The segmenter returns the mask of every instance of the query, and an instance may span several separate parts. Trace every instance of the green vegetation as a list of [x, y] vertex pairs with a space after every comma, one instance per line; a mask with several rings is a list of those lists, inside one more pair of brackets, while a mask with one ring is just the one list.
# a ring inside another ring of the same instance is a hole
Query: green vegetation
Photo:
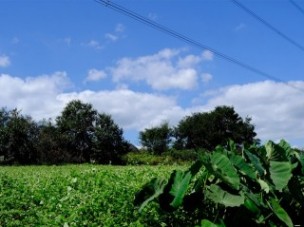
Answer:
[[203, 149], [206, 151], [212, 151], [217, 145], [226, 145], [230, 139], [240, 145], [245, 144], [252, 145], [250, 144], [259, 143], [259, 140], [255, 138], [256, 134], [254, 130], [254, 127], [251, 123], [251, 119], [247, 117], [244, 121], [235, 111], [233, 107], [224, 106], [220, 106], [209, 112], [202, 112], [194, 113], [190, 116], [186, 116], [180, 121], [176, 127], [170, 128], [168, 123], [164, 123], [159, 126], [148, 128], [140, 132], [140, 136], [139, 137], [142, 145], [152, 154], [161, 154], [173, 148], [176, 150], [194, 150]]
[[181, 169], [184, 167], [172, 166], [159, 166], [155, 167], [149, 166], [131, 167], [88, 165], [68, 165], [64, 166], [54, 166], [0, 167], [0, 226], [161, 226], [161, 223], [167, 222], [165, 218], [158, 214], [157, 209], [154, 205], [149, 206], [145, 213], [139, 213], [132, 203], [134, 198], [135, 192], [139, 190], [142, 185], [154, 177], [168, 176], [173, 169]]
[[[304, 154], [292, 148], [283, 139], [278, 145], [270, 141], [263, 146], [251, 146], [247, 148], [240, 149], [231, 140], [228, 147], [219, 146], [211, 153], [203, 153], [201, 158], [197, 161], [187, 170], [174, 170], [168, 180], [161, 178], [154, 178], [144, 186], [136, 195], [134, 204], [139, 206], [140, 211], [153, 201], [157, 202], [162, 211], [169, 215], [179, 210], [189, 214], [187, 219], [192, 225], [211, 226], [285, 226], [304, 225], [303, 215], [304, 211]], [[185, 226], [185, 223], [180, 222], [175, 226]]]
[[35, 122], [28, 116], [24, 116], [16, 109], [9, 111], [4, 108], [0, 109], [0, 164], [49, 164], [72, 163], [87, 163], [91, 162], [100, 163], [104, 163], [121, 164], [121, 156], [130, 151], [132, 146], [123, 138], [123, 130], [112, 120], [111, 116], [104, 113], [99, 113], [89, 104], [83, 103], [77, 99], [68, 103], [60, 115], [56, 119], [55, 124], [51, 121]]

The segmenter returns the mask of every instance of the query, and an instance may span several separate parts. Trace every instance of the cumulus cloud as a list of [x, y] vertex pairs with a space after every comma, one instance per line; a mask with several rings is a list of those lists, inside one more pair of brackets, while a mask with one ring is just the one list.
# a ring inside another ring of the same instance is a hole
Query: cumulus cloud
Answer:
[[0, 55], [0, 67], [6, 67], [10, 65], [10, 58], [8, 56], [4, 55]]
[[171, 49], [164, 49], [155, 54], [136, 58], [124, 58], [118, 61], [115, 67], [110, 68], [110, 74], [112, 74], [114, 82], [126, 81], [143, 81], [145, 82], [154, 89], [159, 90], [166, 90], [174, 88], [186, 90], [194, 88], [197, 84], [198, 71], [196, 68], [199, 63], [204, 60], [212, 60], [212, 52], [204, 52], [200, 55], [182, 55], [181, 50]]
[[102, 79], [106, 78], [107, 75], [106, 74], [103, 70], [91, 69], [88, 72], [88, 74], [86, 78], [86, 81], [98, 81]]
[[177, 105], [174, 98], [152, 94], [132, 91], [127, 89], [118, 89], [120, 90], [104, 91], [97, 91], [97, 92], [88, 90], [77, 93], [65, 93], [60, 95], [59, 99], [66, 103], [74, 99], [79, 99], [93, 104], [93, 106], [101, 112], [105, 112], [111, 114], [118, 124], [125, 129], [132, 129], [141, 130], [146, 127], [150, 127], [152, 125], [157, 125], [166, 119], [172, 123], [176, 123], [184, 113], [183, 109]]
[[278, 82], [268, 81], [262, 81], [264, 82], [259, 82], [242, 85], [234, 85], [214, 91], [213, 93], [206, 94], [205, 97], [209, 101], [205, 107], [210, 109], [219, 105], [229, 105], [234, 106], [236, 111], [244, 117], [248, 115], [252, 118], [252, 122], [255, 124], [258, 135], [262, 140], [272, 139], [277, 140], [284, 138], [291, 140], [296, 140], [300, 138], [303, 140], [304, 124], [303, 118], [304, 114], [304, 81], [290, 82], [287, 84]]
[[203, 60], [205, 60], [209, 61], [213, 60], [214, 57], [214, 53], [212, 51], [206, 50], [205, 51], [204, 50], [202, 54]]
[[[68, 92], [67, 89], [70, 85], [70, 81], [65, 72], [57, 72], [50, 75], [45, 75], [24, 79], [4, 74], [0, 74], [0, 97], [1, 103], [4, 107], [21, 109], [23, 113], [31, 115], [36, 120], [40, 120], [44, 118], [54, 118], [59, 115], [66, 104], [73, 99], [79, 99], [93, 104], [94, 108], [101, 112], [105, 112], [112, 115], [114, 120], [122, 127], [126, 130], [141, 130], [145, 128], [158, 125], [164, 121], [169, 121], [170, 124], [175, 125], [185, 116], [195, 112], [204, 111], [209, 111], [220, 105], [234, 106], [235, 110], [244, 118], [248, 116], [252, 117], [252, 122], [255, 126], [259, 138], [263, 140], [271, 139], [275, 141], [284, 138], [296, 145], [303, 146], [303, 141], [304, 123], [303, 119], [304, 113], [304, 92], [294, 87], [304, 90], [304, 81], [299, 81], [289, 82], [287, 85], [283, 83], [270, 81], [265, 81], [240, 85], [233, 85], [204, 93], [200, 98], [202, 105], [198, 100], [190, 106], [183, 106], [178, 101], [178, 97], [145, 92], [136, 92], [131, 90], [126, 86], [122, 86], [114, 90], [101, 90], [97, 91], [85, 90], [77, 92]], [[170, 51], [165, 54], [170, 56]]]
[[115, 90], [92, 91], [88, 90], [77, 92], [66, 92], [66, 89], [70, 87], [70, 82], [65, 72], [57, 72], [51, 75], [45, 75], [24, 79], [4, 74], [0, 74], [0, 96], [1, 104], [9, 109], [16, 108], [22, 110], [22, 113], [30, 115], [37, 121], [44, 119], [52, 118], [53, 119], [58, 116], [66, 104], [70, 101], [75, 99], [79, 99], [93, 104], [94, 108], [101, 112], [105, 112], [112, 115], [114, 119], [119, 125], [125, 129], [133, 129], [138, 130], [158, 124], [165, 120], [169, 121], [173, 124], [177, 123], [184, 113], [183, 109], [177, 105], [175, 98], [160, 95], [141, 92], [135, 92], [123, 87], [119, 89]]
[[65, 89], [70, 86], [69, 80], [65, 72], [57, 72], [51, 75], [43, 75], [41, 76], [23, 79], [18, 77], [14, 77], [6, 74], [0, 74], [0, 91], [1, 89], [0, 98], [2, 107], [6, 107], [9, 109], [16, 108], [20, 109], [24, 113], [31, 115], [34, 119], [40, 120], [44, 118], [51, 118], [55, 116], [60, 112], [62, 107], [63, 107], [63, 103], [58, 102], [57, 95]]

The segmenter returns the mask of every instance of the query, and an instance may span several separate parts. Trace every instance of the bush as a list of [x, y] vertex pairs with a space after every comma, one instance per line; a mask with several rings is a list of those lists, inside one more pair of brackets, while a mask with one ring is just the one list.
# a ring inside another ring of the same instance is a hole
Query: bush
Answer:
[[303, 215], [304, 211], [304, 155], [291, 147], [288, 143], [283, 140], [277, 144], [270, 141], [263, 146], [252, 146], [243, 148], [241, 154], [236, 144], [230, 141], [229, 146], [225, 147], [219, 146], [211, 153], [206, 152], [186, 171], [174, 170], [168, 180], [161, 178], [155, 178], [142, 187], [140, 191], [136, 193], [134, 204], [140, 207], [140, 212], [150, 201], [156, 201], [163, 212], [169, 216], [179, 211], [190, 214], [184, 223], [178, 223], [183, 227], [188, 220], [192, 225], [211, 226], [285, 226], [304, 225]]
[[175, 160], [179, 160], [184, 162], [187, 161], [194, 161], [198, 158], [200, 153], [204, 152], [204, 150], [202, 150], [196, 151], [192, 149], [182, 150], [170, 149], [169, 151], [164, 153], [164, 155], [166, 155], [170, 156]]
[[177, 157], [178, 158], [176, 158], [172, 156], [168, 153], [161, 155], [154, 155], [148, 152], [148, 151], [143, 150], [139, 152], [130, 152], [123, 156], [122, 159], [125, 165], [166, 165], [183, 164], [187, 164], [191, 161], [189, 160], [184, 160]]

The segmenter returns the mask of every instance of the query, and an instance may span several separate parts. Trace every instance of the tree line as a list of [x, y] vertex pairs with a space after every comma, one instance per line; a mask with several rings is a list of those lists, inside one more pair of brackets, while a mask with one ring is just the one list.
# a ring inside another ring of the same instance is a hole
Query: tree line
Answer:
[[244, 145], [259, 144], [260, 140], [256, 138], [256, 133], [254, 130], [254, 125], [251, 124], [251, 118], [247, 116], [244, 120], [235, 111], [233, 107], [225, 106], [219, 106], [209, 112], [203, 112], [193, 113], [192, 115], [184, 117], [175, 127], [170, 127], [167, 121], [159, 126], [148, 128], [140, 132], [139, 137], [142, 145], [149, 151], [156, 154], [160, 154], [165, 152], [172, 148], [178, 150], [195, 150], [202, 149], [206, 151], [212, 151], [219, 145], [225, 146], [230, 139], [239, 145]]
[[[136, 147], [124, 139], [123, 135], [123, 131], [114, 121], [110, 115], [103, 113], [99, 113], [90, 103], [84, 103], [79, 100], [73, 100], [67, 104], [59, 116], [54, 121], [50, 120], [45, 120], [38, 122], [34, 121], [30, 116], [23, 115], [20, 110], [15, 109], [11, 110], [4, 108], [0, 109], [0, 164], [49, 164], [72, 163], [86, 163], [91, 162], [103, 164], [123, 164], [122, 156], [131, 151], [138, 151]], [[170, 127], [168, 123], [164, 123], [159, 126], [148, 128], [139, 133], [140, 142], [144, 149], [153, 154], [159, 155], [171, 149], [180, 150], [190, 150], [203, 149], [209, 151], [213, 150], [217, 145], [225, 145], [230, 138], [238, 144], [252, 144], [259, 141], [255, 138], [256, 134], [250, 118], [243, 119], [235, 112], [233, 107], [221, 106], [210, 112], [199, 113], [195, 113], [182, 119], [176, 127]]]
[[0, 111], [0, 162], [3, 164], [48, 164], [71, 163], [83, 163], [87, 162], [106, 163], [120, 164], [122, 155], [132, 150], [132, 145], [125, 140], [123, 136], [123, 131], [113, 120], [111, 116], [104, 113], [100, 113], [93, 108], [91, 104], [83, 103], [78, 100], [73, 100], [67, 104], [60, 116], [56, 117], [55, 122], [45, 120], [37, 123], [29, 116], [22, 115], [20, 111], [16, 109], [10, 110], [3, 108]]

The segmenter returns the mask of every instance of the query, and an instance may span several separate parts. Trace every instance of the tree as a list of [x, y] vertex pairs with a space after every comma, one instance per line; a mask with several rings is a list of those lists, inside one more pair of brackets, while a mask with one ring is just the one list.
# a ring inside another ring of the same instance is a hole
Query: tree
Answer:
[[172, 131], [168, 124], [169, 123], [164, 123], [159, 126], [150, 128], [140, 132], [139, 137], [141, 144], [145, 147], [151, 152], [155, 154], [160, 154], [168, 150], [169, 149], [169, 145], [171, 141]]
[[9, 111], [2, 109], [0, 116], [0, 150], [3, 161], [5, 163], [31, 164], [36, 162], [36, 157], [37, 153], [35, 147], [35, 145], [37, 142], [39, 132], [37, 124], [33, 121], [30, 117], [21, 115], [20, 111], [16, 109]]
[[90, 104], [83, 103], [79, 100], [74, 100], [69, 102], [62, 112], [60, 116], [56, 118], [57, 125], [59, 132], [65, 141], [64, 149], [69, 153], [70, 153], [73, 160], [70, 161], [74, 162], [89, 162], [91, 153], [92, 145], [92, 136], [94, 133], [94, 123], [96, 119], [97, 111], [93, 109], [92, 105]]
[[121, 155], [125, 153], [129, 150], [129, 144], [124, 140], [123, 135], [123, 130], [112, 120], [111, 116], [103, 113], [104, 114], [98, 114], [95, 125], [95, 130], [92, 143], [93, 143], [93, 160], [99, 163], [105, 163], [120, 164], [121, 160]]
[[123, 137], [123, 130], [118, 127], [112, 119], [110, 115], [98, 113], [90, 104], [83, 103], [78, 100], [74, 100], [67, 104], [67, 105], [60, 116], [56, 119], [58, 130], [61, 136], [60, 142], [64, 142], [62, 149], [69, 154], [64, 157], [70, 157], [70, 162], [86, 162], [95, 161], [99, 163], [119, 163], [120, 155], [127, 151], [128, 151], [128, 144]]
[[254, 131], [254, 127], [251, 123], [251, 118], [246, 117], [244, 121], [235, 111], [233, 107], [223, 106], [219, 106], [214, 110], [210, 112], [200, 113], [195, 113], [190, 116], [185, 117], [184, 119], [180, 121], [177, 127], [175, 128], [174, 133], [176, 140], [173, 146], [178, 149], [191, 149], [204, 148], [208, 150], [212, 150], [218, 145], [226, 145], [229, 140], [233, 140], [238, 144], [246, 143], [250, 144], [259, 141], [255, 139], [256, 134]]
[[55, 164], [66, 163], [70, 161], [71, 159], [71, 154], [65, 150], [64, 149], [66, 141], [65, 142], [65, 137], [60, 134], [58, 128], [49, 121], [47, 122], [45, 121], [40, 124], [39, 129], [39, 136], [38, 141], [36, 145], [37, 155], [37, 163], [40, 164]]

